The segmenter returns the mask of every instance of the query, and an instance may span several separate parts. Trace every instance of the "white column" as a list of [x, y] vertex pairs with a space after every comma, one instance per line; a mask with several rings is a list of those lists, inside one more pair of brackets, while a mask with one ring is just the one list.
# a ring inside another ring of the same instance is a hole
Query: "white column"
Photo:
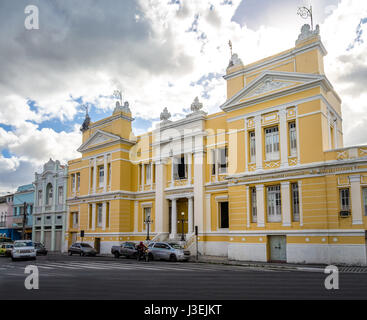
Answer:
[[177, 234], [177, 199], [173, 199], [172, 202], [171, 219], [171, 233], [170, 238], [172, 239], [176, 238]]
[[153, 176], [154, 178], [153, 174], [154, 172], [153, 171], [154, 165], [153, 167], [153, 162], [151, 162], [150, 164], [150, 168], [151, 174], [150, 172], [151, 176], [151, 190], [153, 190]]
[[96, 205], [94, 202], [92, 205], [92, 230], [94, 231], [96, 228]]
[[40, 241], [43, 245], [44, 243], [44, 234], [45, 230], [44, 232], [45, 228], [44, 223], [45, 219], [44, 219], [45, 217], [44, 212], [41, 216], [41, 234]]
[[250, 218], [251, 214], [250, 209], [250, 190], [249, 186], [246, 186], [246, 192], [247, 202], [246, 200], [247, 206], [247, 228], [250, 228], [250, 224], [251, 220]]
[[334, 135], [333, 140], [334, 138], [334, 144], [336, 150], [339, 146], [338, 145], [337, 133], [338, 135], [338, 129], [337, 120], [333, 122], [334, 126]]
[[105, 194], [107, 191], [107, 187], [108, 173], [108, 168], [107, 155], [104, 155], [104, 190]]
[[145, 181], [145, 165], [146, 164], [142, 163], [142, 170], [141, 179], [142, 191], [144, 191]]
[[280, 139], [280, 149], [281, 167], [287, 167], [288, 165], [288, 142], [287, 135], [288, 137], [287, 118], [287, 114], [286, 109], [283, 109], [279, 111], [279, 117], [280, 125], [279, 123]]
[[256, 149], [256, 168], [257, 170], [261, 170], [263, 167], [263, 159], [262, 140], [262, 129], [261, 116], [256, 116], [255, 119], [255, 129]]
[[359, 175], [351, 175], [353, 176], [349, 176], [349, 179], [351, 184], [351, 188], [352, 216], [352, 224], [355, 225], [362, 225], [363, 223], [362, 205], [361, 186], [360, 181], [361, 183], [361, 176]]
[[296, 116], [297, 114], [296, 125], [297, 141], [297, 155], [298, 159], [297, 160], [297, 164], [300, 164], [301, 160], [300, 145], [300, 131], [299, 124], [298, 109], [298, 105], [296, 108]]
[[94, 164], [93, 177], [93, 194], [97, 193], [96, 192], [97, 176], [97, 160], [96, 158], [92, 161], [94, 161], [93, 166]]
[[105, 202], [103, 202], [102, 209], [102, 230], [105, 231], [106, 229], [106, 215], [107, 203]]
[[290, 193], [290, 182], [282, 182], [281, 185], [281, 204], [282, 216], [283, 226], [287, 227], [292, 225], [291, 224], [291, 212]]
[[257, 210], [257, 226], [260, 227], [264, 227], [265, 225], [265, 206], [264, 189], [264, 185], [258, 185], [256, 186], [256, 190]]
[[90, 195], [92, 190], [93, 179], [92, 172], [92, 160], [89, 160], [89, 180], [88, 195]]
[[51, 238], [51, 251], [55, 251], [55, 224], [56, 216], [55, 212], [52, 216], [52, 221]]
[[138, 173], [137, 186], [137, 190], [140, 191], [141, 177], [140, 179], [141, 173], [141, 166], [142, 165], [138, 164]]
[[155, 202], [155, 207], [156, 205], [155, 214], [155, 227], [156, 233], [168, 232], [168, 210], [167, 201], [165, 198], [166, 178], [166, 165], [162, 162], [156, 162], [156, 179]]
[[194, 217], [193, 206], [193, 199], [194, 198], [190, 197], [188, 199], [188, 234], [193, 234], [194, 232], [193, 221]]

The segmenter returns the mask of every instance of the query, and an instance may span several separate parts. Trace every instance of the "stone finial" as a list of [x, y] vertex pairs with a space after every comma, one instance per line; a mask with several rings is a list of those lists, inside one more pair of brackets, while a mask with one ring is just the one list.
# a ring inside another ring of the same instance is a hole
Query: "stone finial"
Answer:
[[168, 107], [165, 107], [163, 111], [160, 115], [160, 120], [164, 122], [170, 121], [169, 120], [171, 117], [171, 112], [170, 114], [167, 108]]
[[231, 58], [229, 64], [227, 68], [229, 68], [237, 66], [243, 65], [243, 64], [242, 60], [238, 57], [238, 54], [234, 53]]
[[124, 106], [121, 105], [119, 101], [117, 101], [116, 104], [116, 106], [113, 113], [114, 114], [122, 112], [125, 113], [131, 113], [131, 111], [129, 107], [129, 102], [126, 101], [124, 104]]
[[195, 112], [199, 112], [203, 107], [203, 105], [199, 100], [197, 96], [194, 100], [194, 101], [191, 105], [191, 111], [195, 113]]
[[309, 39], [313, 37], [319, 37], [320, 33], [320, 29], [319, 25], [317, 25], [315, 30], [312, 30], [310, 25], [308, 24], [304, 24], [301, 29], [301, 32], [296, 42], [296, 45]]

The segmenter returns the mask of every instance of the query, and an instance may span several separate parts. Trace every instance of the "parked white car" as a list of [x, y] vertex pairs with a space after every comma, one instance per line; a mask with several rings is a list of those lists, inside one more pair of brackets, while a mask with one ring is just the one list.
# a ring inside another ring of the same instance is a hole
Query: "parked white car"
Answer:
[[14, 246], [11, 255], [12, 260], [29, 259], [36, 260], [36, 250], [31, 241], [19, 241], [19, 240], [14, 242]]

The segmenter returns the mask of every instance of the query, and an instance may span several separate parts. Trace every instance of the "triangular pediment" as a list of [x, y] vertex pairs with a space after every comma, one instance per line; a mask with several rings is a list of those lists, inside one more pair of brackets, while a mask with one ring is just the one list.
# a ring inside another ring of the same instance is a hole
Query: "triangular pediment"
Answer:
[[271, 98], [271, 96], [299, 88], [300, 89], [306, 85], [321, 81], [326, 81], [326, 79], [323, 75], [313, 74], [307, 74], [283, 72], [266, 71], [260, 75], [221, 106], [221, 108], [225, 111], [229, 110], [234, 107], [251, 102], [255, 100], [267, 97]]
[[80, 152], [84, 152], [90, 149], [98, 147], [115, 142], [119, 142], [120, 141], [122, 142], [126, 139], [122, 139], [120, 136], [109, 133], [102, 130], [97, 130], [86, 142], [79, 147], [78, 151]]

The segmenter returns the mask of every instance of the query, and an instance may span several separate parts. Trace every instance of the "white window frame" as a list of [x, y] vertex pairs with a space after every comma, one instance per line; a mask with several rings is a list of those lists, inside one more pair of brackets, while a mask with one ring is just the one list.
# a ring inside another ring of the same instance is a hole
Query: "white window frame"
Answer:
[[342, 188], [340, 189], [339, 190], [340, 208], [341, 211], [350, 211], [351, 209], [351, 204], [350, 189], [348, 188]]
[[252, 187], [251, 189], [250, 187], [251, 206], [250, 205], [251, 213], [251, 217], [252, 223], [257, 223], [257, 198], [256, 187]]
[[143, 208], [143, 230], [146, 230], [147, 228], [147, 226], [145, 222], [147, 220], [148, 216], [151, 218], [152, 211], [152, 207], [148, 206], [144, 207]]
[[72, 174], [71, 177], [72, 175], [72, 190], [74, 194], [76, 191], [76, 174]]
[[294, 222], [299, 222], [300, 220], [300, 212], [299, 193], [299, 187], [298, 183], [291, 183], [291, 192], [292, 210], [292, 218]]
[[103, 165], [98, 167], [99, 184], [99, 188], [103, 187], [104, 186], [105, 176], [105, 169]]
[[97, 225], [98, 227], [102, 227], [103, 221], [103, 204], [97, 204], [96, 208], [97, 210]]
[[364, 215], [367, 216], [367, 187], [365, 187], [363, 188], [362, 189], [363, 202], [364, 208]]
[[[53, 201], [54, 191], [53, 193], [53, 188], [52, 184], [48, 183], [50, 184], [47, 184], [46, 189], [46, 203], [47, 205], [51, 205]], [[50, 189], [49, 187], [50, 185]]]
[[211, 151], [211, 174], [212, 176], [216, 176], [216, 170], [217, 172], [216, 165], [217, 165], [216, 160], [216, 150], [214, 149], [212, 150]]
[[295, 156], [297, 155], [297, 131], [296, 122], [290, 122], [289, 125], [289, 140], [290, 156], [294, 157]]
[[[221, 200], [217, 202], [218, 210], [218, 229], [223, 230], [228, 230], [229, 228], [230, 219], [229, 214], [229, 203], [228, 199], [224, 199], [226, 200]], [[223, 229], [221, 222], [222, 224], [222, 204], [224, 203], [228, 203], [228, 227], [224, 228]]]
[[[182, 156], [174, 157], [173, 160], [173, 164], [172, 164], [174, 167], [173, 173], [174, 177], [172, 178], [176, 181], [189, 179], [188, 178], [188, 165], [186, 155], [180, 155]], [[182, 157], [184, 160], [185, 172], [185, 176], [184, 178], [180, 178], [179, 175], [179, 166], [181, 163]]]
[[59, 186], [58, 189], [58, 203], [59, 205], [63, 204], [64, 198], [64, 190], [63, 186]]
[[276, 185], [278, 186], [271, 186], [267, 187], [267, 214], [268, 222], [281, 222], [282, 218], [281, 209], [281, 196], [280, 185]]
[[43, 194], [42, 190], [38, 190], [38, 206], [41, 207], [43, 203]]
[[81, 191], [80, 190], [80, 173], [77, 173], [76, 176], [76, 182], [77, 192]]
[[79, 219], [79, 214], [75, 212], [73, 214], [73, 228], [78, 228], [79, 226], [79, 221], [78, 217]]
[[[219, 148], [217, 153], [218, 159], [218, 173], [221, 174], [226, 174], [228, 170], [228, 148], [226, 147], [222, 148]], [[224, 160], [223, 157], [223, 151], [224, 153]], [[223, 159], [224, 161], [226, 163], [223, 163]]]
[[145, 177], [146, 185], [152, 184], [151, 183], [152, 176], [151, 172], [151, 168], [152, 168], [150, 164], [146, 164], [148, 165], [145, 165]]
[[280, 159], [279, 146], [279, 130], [278, 126], [274, 126], [276, 127], [266, 128], [265, 131], [265, 147], [266, 161], [273, 161], [278, 160]]
[[249, 133], [250, 156], [250, 163], [255, 163], [256, 161], [256, 136], [255, 131], [253, 131]]

